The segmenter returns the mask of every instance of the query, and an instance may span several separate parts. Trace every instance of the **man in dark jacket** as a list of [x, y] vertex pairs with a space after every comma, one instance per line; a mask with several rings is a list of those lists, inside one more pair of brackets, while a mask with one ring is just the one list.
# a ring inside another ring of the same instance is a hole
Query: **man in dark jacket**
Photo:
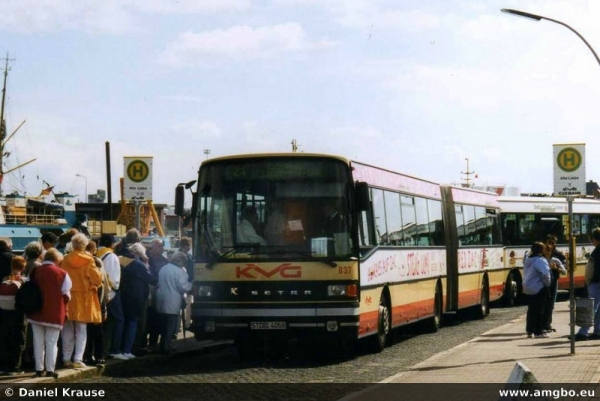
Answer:
[[119, 257], [121, 269], [121, 299], [123, 307], [123, 312], [125, 320], [122, 349], [122, 354], [128, 359], [134, 358], [133, 349], [139, 322], [147, 305], [148, 291], [148, 285], [157, 285], [157, 279], [151, 275], [149, 270], [145, 263], [141, 261], [138, 255], [145, 254], [145, 247], [139, 242], [129, 246]]

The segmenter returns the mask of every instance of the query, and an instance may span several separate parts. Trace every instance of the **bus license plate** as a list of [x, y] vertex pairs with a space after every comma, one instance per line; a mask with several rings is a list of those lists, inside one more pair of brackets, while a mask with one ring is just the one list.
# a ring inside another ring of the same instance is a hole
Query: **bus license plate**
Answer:
[[250, 329], [253, 330], [285, 330], [286, 328], [286, 322], [251, 322], [250, 325]]

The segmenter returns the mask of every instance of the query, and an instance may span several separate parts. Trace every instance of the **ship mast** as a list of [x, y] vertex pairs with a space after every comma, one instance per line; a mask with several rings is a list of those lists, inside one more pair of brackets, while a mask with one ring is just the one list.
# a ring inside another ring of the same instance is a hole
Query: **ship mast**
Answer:
[[[466, 172], [462, 172], [460, 173], [466, 176], [463, 179], [464, 182], [460, 185], [465, 188], [470, 188], [474, 185], [470, 182], [474, 179], [470, 177], [475, 174], [475, 172], [469, 170], [469, 158], [465, 158], [467, 166], [467, 168]], [[477, 175], [475, 175], [475, 178], [477, 178]]]
[[4, 173], [3, 168], [4, 146], [4, 140], [6, 137], [6, 126], [4, 118], [5, 99], [6, 93], [6, 87], [8, 71], [9, 71], [8, 64], [9, 60], [14, 61], [9, 59], [9, 55], [8, 52], [5, 59], [4, 79], [3, 81], [2, 98], [0, 110], [0, 196], [2, 196], [2, 184]]
[[3, 196], [2, 185], [3, 179], [5, 175], [36, 160], [35, 158], [7, 171], [4, 171], [4, 162], [5, 150], [4, 152], [5, 145], [21, 127], [25, 122], [24, 120], [7, 139], [7, 129], [4, 116], [6, 89], [8, 71], [10, 70], [8, 66], [9, 61], [13, 61], [16, 59], [10, 59], [8, 52], [6, 58], [4, 59], [5, 63], [3, 84], [1, 105], [0, 108], [0, 196]]

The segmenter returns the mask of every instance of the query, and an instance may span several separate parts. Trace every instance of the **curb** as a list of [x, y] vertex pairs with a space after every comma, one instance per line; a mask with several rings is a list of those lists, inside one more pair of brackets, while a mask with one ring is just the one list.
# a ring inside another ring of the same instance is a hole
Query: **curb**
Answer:
[[[68, 369], [59, 369], [55, 371], [58, 373], [58, 378], [44, 377], [34, 377], [35, 372], [29, 372], [11, 380], [4, 380], [0, 379], [0, 386], [4, 385], [25, 384], [56, 383], [70, 383], [103, 375], [111, 370], [112, 368], [128, 361], [111, 359], [106, 362], [106, 364], [95, 366], [89, 366], [84, 368]], [[182, 355], [191, 356], [200, 356], [215, 352], [231, 347], [233, 342], [228, 340], [224, 341], [209, 341], [198, 342], [196, 346], [193, 346], [176, 351], [172, 355], [166, 356], [158, 354], [150, 354], [143, 357], [136, 358], [136, 360], [144, 360], [160, 358], [175, 358]]]

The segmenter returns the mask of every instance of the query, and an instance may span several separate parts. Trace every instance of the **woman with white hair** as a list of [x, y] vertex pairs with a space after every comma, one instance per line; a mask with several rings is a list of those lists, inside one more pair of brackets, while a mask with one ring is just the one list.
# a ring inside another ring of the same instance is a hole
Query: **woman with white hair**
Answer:
[[84, 234], [80, 233], [73, 236], [71, 242], [74, 250], [65, 256], [60, 267], [66, 271], [72, 280], [71, 299], [68, 305], [68, 319], [63, 328], [62, 337], [63, 365], [67, 368], [71, 367], [78, 368], [85, 367], [83, 360], [87, 337], [87, 323], [93, 323], [97, 324], [102, 322], [102, 313], [96, 289], [102, 284], [102, 277], [100, 271], [96, 268], [94, 260], [85, 250], [89, 240]]
[[25, 247], [24, 252], [25, 257], [26, 261], [26, 273], [29, 277], [34, 269], [42, 264], [42, 257], [44, 249], [39, 241], [32, 241]]
[[184, 293], [189, 292], [193, 286], [188, 280], [188, 274], [185, 269], [187, 257], [185, 253], [181, 252], [176, 252], [171, 259], [171, 262], [161, 268], [158, 277], [158, 285], [156, 291], [156, 309], [162, 321], [162, 328], [160, 344], [160, 353], [168, 353], [172, 352], [172, 339], [177, 330], [178, 322], [178, 314], [181, 308], [182, 297]]

